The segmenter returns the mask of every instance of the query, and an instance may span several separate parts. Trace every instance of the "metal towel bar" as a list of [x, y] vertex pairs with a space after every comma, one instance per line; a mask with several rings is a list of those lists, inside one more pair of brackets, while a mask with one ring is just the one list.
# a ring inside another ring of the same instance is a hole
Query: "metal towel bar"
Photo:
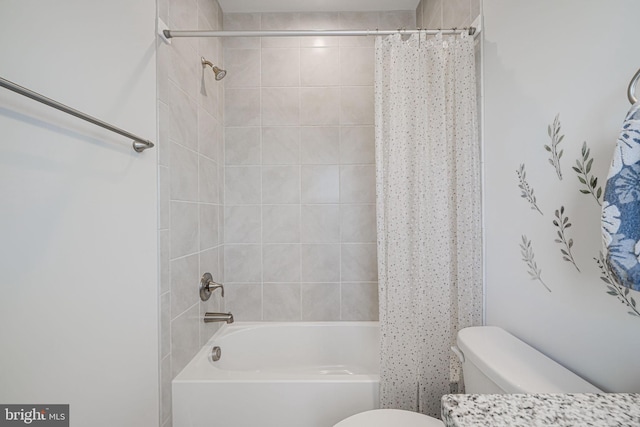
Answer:
[[632, 105], [638, 102], [638, 100], [635, 96], [635, 92], [637, 84], [640, 79], [640, 68], [635, 74], [632, 79], [629, 85], [628, 90], [628, 98]]
[[101, 127], [129, 138], [133, 140], [133, 149], [137, 152], [141, 152], [146, 149], [154, 147], [153, 143], [145, 139], [107, 123], [51, 99], [31, 90], [16, 84], [10, 81], [0, 77], [0, 86], [56, 109]]

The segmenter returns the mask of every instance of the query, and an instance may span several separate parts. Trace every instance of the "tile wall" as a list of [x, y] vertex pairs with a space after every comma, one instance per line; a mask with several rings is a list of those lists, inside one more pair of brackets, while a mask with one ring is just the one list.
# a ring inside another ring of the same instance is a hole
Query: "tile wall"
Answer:
[[[219, 311], [221, 304], [218, 290], [207, 303], [200, 302], [198, 291], [200, 277], [206, 271], [211, 272], [215, 280], [222, 281], [222, 179], [223, 175], [222, 114], [222, 83], [215, 81], [211, 68], [203, 69], [200, 58], [204, 56], [215, 64], [222, 64], [222, 50], [218, 39], [183, 39], [172, 39], [171, 46], [159, 41], [157, 50], [158, 106], [159, 125], [158, 144], [160, 278], [160, 327], [161, 427], [171, 426], [171, 381], [215, 331], [220, 324], [203, 324], [202, 319], [204, 311]], [[170, 28], [185, 29], [220, 29], [222, 25], [222, 13], [216, 0], [158, 0], [158, 15]]]
[[[225, 80], [224, 130], [225, 134], [224, 269], [226, 291], [225, 306], [239, 320], [291, 321], [348, 320], [376, 320], [378, 315], [375, 199], [375, 160], [373, 118], [374, 38], [326, 37], [322, 38], [228, 38], [223, 41], [227, 76]], [[416, 13], [404, 11], [377, 13], [286, 13], [224, 14], [224, 30], [414, 28]]]
[[416, 18], [418, 27], [423, 28], [432, 29], [460, 27], [467, 27], [480, 15], [481, 5], [481, 0], [421, 0], [416, 11]]

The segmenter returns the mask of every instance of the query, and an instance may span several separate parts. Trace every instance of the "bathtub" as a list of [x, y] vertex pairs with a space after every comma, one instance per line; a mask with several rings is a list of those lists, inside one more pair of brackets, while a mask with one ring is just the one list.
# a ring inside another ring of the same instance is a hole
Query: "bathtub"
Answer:
[[[379, 367], [379, 322], [238, 322], [230, 325], [225, 324], [196, 355], [172, 382], [173, 427], [259, 427], [329, 427], [352, 414], [378, 408]], [[214, 346], [221, 347], [221, 358], [217, 361], [212, 361], [211, 353]]]

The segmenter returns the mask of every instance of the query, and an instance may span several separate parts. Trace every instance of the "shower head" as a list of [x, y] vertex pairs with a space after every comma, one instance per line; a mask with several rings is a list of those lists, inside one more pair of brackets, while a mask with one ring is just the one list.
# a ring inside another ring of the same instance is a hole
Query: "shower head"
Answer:
[[226, 75], [227, 71], [221, 69], [216, 66], [213, 66], [212, 69], [215, 75], [215, 79], [218, 80], [219, 80], [223, 79]]
[[201, 57], [201, 62], [203, 66], [207, 66], [207, 65], [211, 67], [215, 75], [215, 79], [218, 81], [223, 79], [226, 75], [227, 71], [220, 68], [216, 66], [211, 62], [207, 60], [203, 57]]

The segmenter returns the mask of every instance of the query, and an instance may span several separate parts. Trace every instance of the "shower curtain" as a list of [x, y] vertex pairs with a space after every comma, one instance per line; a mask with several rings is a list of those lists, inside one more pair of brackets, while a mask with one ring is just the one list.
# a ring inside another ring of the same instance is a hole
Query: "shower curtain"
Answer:
[[460, 328], [480, 324], [482, 311], [479, 146], [478, 142], [474, 47], [473, 38], [465, 35], [448, 37], [440, 35], [427, 39], [424, 34], [411, 36], [407, 41], [400, 34], [376, 39], [375, 99], [376, 178], [379, 288], [381, 339], [380, 407], [413, 410], [432, 416], [440, 416], [440, 396], [456, 390], [460, 384], [460, 365], [450, 349]]

